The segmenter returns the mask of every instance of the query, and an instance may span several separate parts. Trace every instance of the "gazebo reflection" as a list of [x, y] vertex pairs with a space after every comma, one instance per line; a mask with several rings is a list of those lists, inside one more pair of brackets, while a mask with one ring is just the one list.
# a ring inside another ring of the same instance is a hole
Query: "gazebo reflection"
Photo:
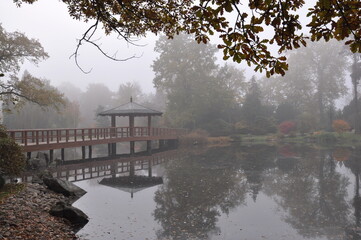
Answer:
[[131, 198], [133, 198], [135, 193], [145, 189], [151, 187], [161, 184], [163, 184], [163, 178], [161, 177], [153, 177], [152, 174], [152, 167], [150, 163], [149, 165], [148, 172], [148, 176], [136, 175], [135, 176], [135, 172], [134, 161], [130, 161], [130, 169], [129, 176], [116, 176], [114, 175], [110, 178], [103, 178], [99, 183], [103, 185], [115, 188], [123, 191], [128, 192], [131, 194]]

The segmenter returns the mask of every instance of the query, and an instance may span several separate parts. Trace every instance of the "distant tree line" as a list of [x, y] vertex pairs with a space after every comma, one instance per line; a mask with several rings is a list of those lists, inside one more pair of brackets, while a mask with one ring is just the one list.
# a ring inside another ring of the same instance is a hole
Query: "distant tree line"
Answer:
[[[104, 83], [89, 84], [84, 92], [70, 83], [64, 83], [57, 87], [58, 91], [64, 94], [65, 105], [61, 108], [57, 110], [52, 108], [44, 109], [34, 103], [29, 102], [25, 103], [23, 107], [19, 109], [14, 109], [10, 108], [11, 111], [4, 112], [3, 121], [4, 125], [8, 128], [20, 129], [29, 128], [65, 128], [88, 127], [106, 127], [110, 126], [110, 121], [107, 117], [103, 117], [96, 115], [100, 112], [120, 105], [129, 102], [131, 95], [137, 103], [157, 109], [164, 110], [164, 97], [160, 94], [154, 93], [145, 94], [138, 83], [134, 82], [128, 82], [120, 85], [117, 92], [112, 92]], [[116, 122], [127, 124], [129, 119], [121, 118]], [[3, 109], [10, 107], [7, 105], [3, 105]]]
[[[40, 105], [37, 101], [27, 102], [19, 96], [14, 96], [19, 100], [14, 102], [4, 101], [2, 106], [5, 113], [3, 121], [8, 128], [96, 127], [109, 126], [109, 119], [97, 116], [99, 112], [127, 103], [131, 96], [138, 103], [165, 112], [164, 117], [154, 122], [159, 125], [192, 129], [204, 129], [213, 136], [228, 135], [235, 133], [254, 134], [263, 134], [296, 130], [300, 132], [308, 132], [333, 129], [333, 121], [342, 119], [352, 128], [361, 129], [361, 125], [357, 118], [360, 112], [356, 99], [361, 65], [360, 54], [350, 54], [341, 43], [337, 41], [308, 43], [308, 47], [288, 52], [289, 70], [285, 76], [258, 79], [254, 77], [246, 80], [245, 71], [227, 63], [219, 64], [217, 60], [217, 46], [194, 42], [190, 36], [183, 34], [170, 40], [161, 35], [154, 50], [159, 54], [152, 65], [155, 76], [153, 82], [157, 92], [145, 94], [138, 82], [127, 82], [119, 85], [118, 91], [112, 91], [103, 83], [89, 84], [84, 91], [69, 83], [64, 83], [56, 89], [46, 80], [41, 80], [41, 88], [60, 97], [57, 101], [48, 102], [50, 107], [56, 104], [56, 108], [47, 108], [44, 113], [44, 105]], [[340, 98], [350, 96], [347, 85], [353, 86], [353, 98], [342, 110], [336, 107]], [[21, 79], [33, 78], [26, 71]], [[127, 124], [127, 119], [120, 117], [119, 124]], [[19, 66], [4, 71], [18, 72]], [[18, 64], [25, 59], [17, 59]], [[44, 52], [40, 56], [47, 57]]]
[[156, 75], [154, 82], [157, 89], [167, 95], [166, 123], [171, 126], [184, 127], [194, 129], [201, 128], [206, 130], [212, 135], [228, 135], [234, 133], [257, 134], [276, 133], [280, 128], [280, 123], [289, 122], [287, 125], [300, 132], [309, 132], [321, 130], [333, 130], [333, 121], [342, 119], [348, 123], [351, 128], [360, 128], [360, 122], [355, 120], [355, 114], [360, 112], [355, 109], [354, 99], [342, 109], [336, 107], [341, 98], [350, 95], [347, 86], [353, 85], [357, 88], [360, 77], [361, 62], [359, 54], [351, 54], [345, 50], [343, 43], [337, 41], [308, 43], [308, 47], [288, 52], [289, 70], [285, 75], [259, 79], [253, 77], [247, 81], [244, 72], [231, 65], [226, 64], [222, 65], [217, 64], [216, 53], [216, 46], [193, 43], [188, 35], [180, 35], [171, 40], [162, 37], [158, 40], [155, 50], [161, 55], [154, 61], [153, 68]]

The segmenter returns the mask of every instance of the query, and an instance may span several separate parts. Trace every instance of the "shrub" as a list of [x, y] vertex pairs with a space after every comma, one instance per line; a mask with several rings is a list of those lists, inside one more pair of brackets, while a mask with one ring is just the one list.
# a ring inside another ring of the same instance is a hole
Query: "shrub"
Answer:
[[296, 123], [292, 121], [285, 121], [280, 124], [279, 125], [279, 131], [283, 134], [287, 134], [291, 133], [291, 132], [296, 130]]
[[260, 135], [262, 135], [272, 133], [276, 133], [277, 131], [277, 127], [274, 122], [274, 120], [273, 118], [263, 117], [259, 117], [257, 118], [256, 118], [253, 130], [254, 131], [253, 134]]
[[345, 121], [340, 119], [338, 120], [334, 120], [332, 124], [333, 130], [337, 132], [338, 133], [340, 133], [345, 132], [350, 130], [350, 125]]
[[217, 145], [221, 145], [228, 144], [232, 141], [232, 138], [227, 136], [223, 136], [219, 137], [211, 137], [207, 138], [207, 144]]
[[274, 123], [273, 119], [262, 117], [258, 117], [252, 124], [248, 124], [244, 121], [237, 122], [235, 125], [235, 129], [236, 133], [241, 134], [247, 134], [262, 135], [270, 133], [274, 133], [278, 130]]
[[235, 124], [235, 129], [236, 133], [242, 134], [246, 134], [250, 132], [249, 131], [247, 124], [243, 121], [240, 121]]
[[350, 158], [351, 154], [350, 150], [346, 148], [337, 148], [333, 151], [332, 155], [334, 159], [341, 162], [342, 161], [346, 161]]
[[320, 133], [316, 135], [315, 135], [317, 142], [322, 143], [333, 143], [337, 142], [337, 138], [334, 134], [327, 132], [323, 132], [321, 133]]
[[5, 180], [0, 174], [0, 191], [2, 189], [5, 184]]
[[23, 155], [21, 147], [12, 139], [8, 137], [3, 126], [0, 126], [0, 172], [5, 175], [10, 176], [16, 176], [20, 174], [23, 170], [25, 166], [26, 162], [24, 155]]
[[207, 139], [209, 135], [205, 130], [204, 130], [199, 129], [195, 130], [186, 135], [181, 136], [179, 140], [181, 145], [190, 145], [201, 144], [199, 145], [205, 144], [207, 143]]
[[213, 120], [204, 126], [204, 128], [211, 136], [215, 137], [222, 136], [226, 136], [230, 135], [233, 131], [233, 125], [221, 119], [217, 119]]
[[303, 113], [298, 116], [297, 117], [297, 130], [302, 133], [306, 133], [314, 131], [316, 126], [317, 126], [317, 120], [314, 114], [307, 113]]
[[240, 135], [236, 135], [234, 134], [229, 137], [234, 141], [238, 141], [238, 142], [242, 141], [242, 137]]

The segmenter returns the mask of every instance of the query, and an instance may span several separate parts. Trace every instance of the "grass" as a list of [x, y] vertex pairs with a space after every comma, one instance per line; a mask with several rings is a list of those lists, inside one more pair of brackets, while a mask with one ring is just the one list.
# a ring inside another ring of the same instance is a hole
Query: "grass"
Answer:
[[257, 136], [259, 135], [236, 135], [231, 137], [242, 143], [263, 144], [291, 143], [306, 144], [328, 145], [341, 146], [361, 146], [361, 135], [354, 134], [349, 132], [340, 133], [332, 132], [314, 132], [316, 133], [303, 134], [281, 135], [277, 134], [263, 135]]
[[197, 145], [203, 145], [207, 144], [208, 133], [206, 131], [197, 129], [191, 132], [186, 135], [180, 137], [180, 144], [184, 146]]
[[341, 133], [331, 132], [325, 132], [321, 131], [317, 132], [303, 134], [295, 133], [288, 135], [277, 134], [259, 135], [235, 134], [231, 136], [227, 137], [209, 137], [205, 131], [200, 130], [196, 130], [181, 139], [181, 145], [221, 145], [228, 144], [232, 142], [238, 142], [248, 144], [277, 144], [281, 143], [308, 144], [314, 144], [322, 146], [327, 145], [350, 147], [361, 147], [361, 135], [348, 132]]
[[225, 136], [221, 137], [207, 137], [207, 145], [218, 146], [227, 145], [231, 143], [232, 141], [231, 137]]
[[244, 135], [240, 135], [240, 137], [238, 137], [242, 143], [267, 143], [274, 142], [277, 140], [277, 136], [275, 134], [263, 135], [248, 135], [242, 134]]
[[3, 188], [1, 189], [0, 190], [0, 204], [9, 197], [16, 194], [20, 192], [25, 188], [25, 184], [21, 183], [15, 184], [11, 183], [9, 184], [5, 184]]
[[332, 134], [336, 138], [336, 142], [335, 145], [346, 146], [361, 146], [361, 135], [357, 134], [349, 133], [350, 132], [347, 132], [343, 133], [329, 133]]

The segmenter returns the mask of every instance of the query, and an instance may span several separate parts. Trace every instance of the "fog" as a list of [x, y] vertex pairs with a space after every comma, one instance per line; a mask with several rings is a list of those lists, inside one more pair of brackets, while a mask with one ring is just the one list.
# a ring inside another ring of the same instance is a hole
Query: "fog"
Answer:
[[[0, 23], [7, 32], [19, 31], [25, 33], [28, 38], [38, 39], [50, 57], [36, 66], [25, 61], [18, 75], [27, 70], [33, 75], [47, 80], [65, 94], [67, 105], [60, 113], [48, 109], [47, 118], [38, 119], [42, 112], [40, 108], [27, 104], [20, 112], [7, 117], [4, 122], [11, 128], [82, 127], [103, 126], [102, 120], [96, 118], [96, 113], [125, 103], [133, 96], [134, 101], [166, 113], [160, 125], [195, 129], [200, 128], [210, 131], [222, 128], [222, 132], [212, 132], [213, 135], [227, 135], [233, 131], [262, 134], [277, 131], [277, 126], [284, 121], [291, 120], [301, 125], [307, 123], [302, 131], [312, 131], [320, 129], [330, 129], [334, 119], [338, 117], [354, 123], [351, 107], [350, 78], [350, 55], [341, 55], [344, 50], [343, 43], [330, 41], [326, 45], [324, 41], [308, 43], [309, 47], [287, 52], [289, 69], [284, 77], [274, 76], [267, 80], [263, 74], [255, 74], [253, 67], [222, 61], [222, 53], [213, 45], [196, 44], [193, 37], [182, 35], [169, 42], [164, 38], [150, 34], [140, 39], [134, 39], [135, 46], [114, 35], [105, 36], [102, 29], [98, 29], [92, 40], [109, 55], [118, 59], [129, 59], [125, 61], [114, 61], [106, 57], [93, 45], [84, 43], [80, 47], [76, 64], [73, 53], [77, 50], [77, 42], [92, 24], [75, 20], [70, 17], [65, 4], [55, 1], [40, 1], [30, 5], [24, 4], [19, 8], [10, 1], [1, 1], [0, 6]], [[304, 12], [300, 12], [301, 23], [304, 27], [307, 22]], [[219, 43], [220, 39], [211, 38], [211, 44]], [[307, 28], [302, 28], [303, 33], [307, 33]], [[271, 46], [271, 52], [277, 50]], [[349, 107], [344, 112], [344, 105]], [[267, 31], [261, 34], [271, 34]]]
[[38, 66], [25, 62], [21, 72], [26, 69], [34, 75], [38, 77], [49, 79], [54, 86], [58, 86], [63, 82], [70, 82], [84, 91], [89, 83], [103, 83], [112, 90], [118, 89], [120, 83], [136, 81], [140, 83], [143, 91], [148, 92], [154, 91], [152, 82], [154, 75], [150, 66], [156, 55], [153, 50], [156, 37], [150, 34], [145, 38], [135, 42], [142, 47], [126, 44], [123, 40], [119, 40], [114, 36], [108, 36], [100, 35], [102, 29], [99, 30], [99, 35], [95, 38], [105, 51], [111, 55], [117, 52], [117, 57], [121, 59], [135, 56], [136, 58], [122, 62], [115, 62], [105, 57], [96, 49], [92, 46], [88, 45], [83, 45], [80, 50], [79, 59], [79, 65], [86, 71], [92, 70], [89, 74], [84, 74], [76, 65], [73, 57], [69, 57], [75, 52], [77, 41], [91, 24], [78, 21], [71, 18], [67, 11], [66, 5], [58, 1], [40, 1], [30, 5], [24, 4], [19, 8], [11, 1], [0, 1], [0, 22], [7, 32], [19, 31], [25, 33], [28, 38], [33, 38], [38, 39], [50, 57], [45, 61], [41, 62]]

